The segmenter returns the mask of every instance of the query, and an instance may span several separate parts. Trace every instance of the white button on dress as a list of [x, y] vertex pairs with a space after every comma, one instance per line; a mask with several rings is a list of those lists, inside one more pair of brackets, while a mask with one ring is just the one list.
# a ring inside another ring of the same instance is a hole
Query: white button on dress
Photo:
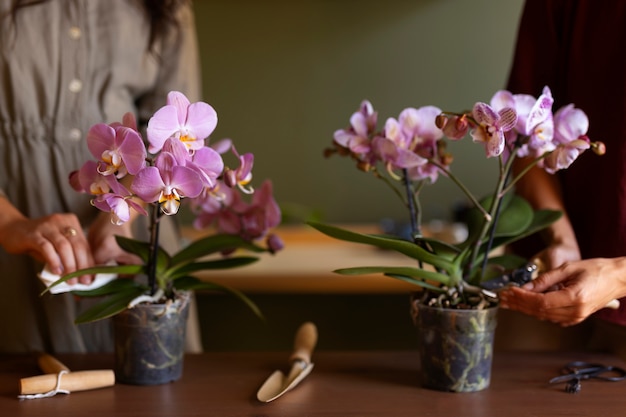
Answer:
[[82, 81], [78, 79], [74, 79], [70, 81], [69, 86], [69, 90], [73, 93], [77, 93], [81, 91], [83, 86]]
[[76, 26], [72, 26], [69, 30], [68, 33], [70, 38], [74, 40], [78, 40], [81, 37], [82, 33], [80, 28]]

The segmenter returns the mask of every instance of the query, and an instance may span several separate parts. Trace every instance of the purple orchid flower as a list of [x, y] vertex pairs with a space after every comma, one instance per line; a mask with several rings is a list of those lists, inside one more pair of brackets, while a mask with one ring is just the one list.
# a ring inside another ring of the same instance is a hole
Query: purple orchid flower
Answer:
[[[272, 183], [268, 180], [261, 185], [260, 189], [255, 192], [250, 203], [243, 200], [240, 194], [229, 188], [222, 201], [215, 201], [211, 204], [202, 207], [209, 210], [200, 213], [194, 222], [194, 227], [203, 228], [213, 225], [221, 232], [231, 234], [236, 234], [247, 240], [254, 240], [265, 236], [270, 229], [278, 225], [281, 219], [281, 212], [279, 207], [272, 195]], [[275, 248], [279, 248], [278, 242], [274, 242]]]
[[167, 215], [173, 215], [177, 213], [180, 205], [180, 200], [184, 197], [195, 198], [202, 192], [203, 188], [202, 180], [196, 171], [188, 167], [177, 164], [176, 159], [171, 153], [163, 152], [156, 157], [155, 166], [149, 166], [140, 171], [136, 176], [131, 187], [132, 191], [140, 197], [144, 202], [153, 203], [158, 202], [163, 213]]
[[371, 151], [370, 142], [370, 137], [375, 131], [377, 123], [377, 112], [374, 111], [373, 107], [369, 101], [364, 100], [357, 112], [353, 113], [350, 119], [350, 128], [337, 130], [334, 134], [334, 139], [335, 143], [344, 148], [348, 149], [353, 153], [357, 155], [366, 155]]
[[515, 110], [509, 106], [497, 111], [486, 103], [479, 102], [474, 105], [472, 115], [478, 126], [470, 132], [474, 142], [479, 142], [485, 144], [486, 153], [487, 157], [499, 156], [503, 152], [505, 143], [505, 137], [504, 132], [509, 131], [515, 127], [517, 120], [517, 115]]
[[524, 156], [531, 155], [537, 157], [545, 153], [554, 150], [556, 146], [553, 141], [554, 129], [552, 110], [553, 100], [550, 89], [545, 86], [542, 93], [536, 100], [533, 96], [524, 94], [518, 94], [514, 96], [516, 110], [518, 114], [518, 120], [516, 125], [516, 129], [520, 134], [528, 137], [528, 142], [524, 144], [518, 153], [519, 156]]
[[101, 194], [92, 200], [93, 205], [102, 211], [111, 213], [111, 222], [116, 225], [120, 225], [130, 220], [130, 216], [131, 208], [143, 215], [147, 215], [145, 209], [139, 204], [131, 199], [132, 195], [127, 189], [112, 176], [105, 176], [104, 179], [107, 182], [110, 192]]
[[94, 195], [106, 194], [111, 189], [105, 177], [98, 172], [98, 163], [95, 161], [88, 161], [83, 164], [80, 170], [70, 172], [69, 179], [70, 184], [75, 191], [83, 193], [88, 193]]
[[586, 136], [589, 125], [589, 121], [587, 116], [582, 110], [575, 108], [572, 103], [558, 110], [554, 117], [554, 140], [557, 145], [556, 149], [551, 153], [540, 163], [547, 172], [553, 173], [559, 170], [568, 168], [578, 157], [583, 151], [590, 148], [590, 139]]
[[217, 114], [211, 105], [203, 102], [191, 103], [184, 94], [176, 91], [168, 93], [167, 104], [156, 112], [148, 122], [147, 133], [149, 144], [149, 152], [154, 154], [160, 151], [168, 138], [174, 138], [180, 140], [189, 150], [198, 150], [205, 145], [204, 141], [214, 130], [217, 125]]
[[254, 155], [250, 152], [240, 156], [234, 146], [230, 146], [233, 153], [239, 160], [239, 166], [234, 170], [227, 168], [224, 171], [224, 182], [229, 187], [237, 187], [244, 193], [251, 194], [255, 191], [249, 185], [252, 179], [252, 170], [254, 162]]
[[[116, 123], [109, 125], [101, 123], [91, 127], [87, 135], [87, 144], [88, 148], [92, 154], [99, 162], [98, 171], [103, 175], [115, 175], [119, 178], [124, 177], [127, 173], [133, 175], [140, 171], [145, 165], [146, 152], [144, 143], [139, 133], [132, 128]], [[129, 121], [129, 116], [126, 116], [126, 120]]]

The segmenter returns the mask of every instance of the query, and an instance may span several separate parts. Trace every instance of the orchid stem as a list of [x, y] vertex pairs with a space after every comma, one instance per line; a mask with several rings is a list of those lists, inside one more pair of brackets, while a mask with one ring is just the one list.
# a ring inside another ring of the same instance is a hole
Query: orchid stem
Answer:
[[151, 293], [152, 296], [157, 292], [156, 272], [159, 244], [159, 228], [161, 213], [158, 205], [153, 205], [151, 212], [152, 220], [151, 222], [149, 255], [148, 270], [148, 281]]

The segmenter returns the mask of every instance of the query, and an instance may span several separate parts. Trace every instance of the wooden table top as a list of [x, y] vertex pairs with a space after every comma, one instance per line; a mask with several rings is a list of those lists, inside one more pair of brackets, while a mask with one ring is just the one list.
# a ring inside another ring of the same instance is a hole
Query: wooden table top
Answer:
[[[186, 356], [183, 378], [173, 383], [155, 386], [134, 386], [118, 384], [112, 387], [34, 400], [17, 399], [19, 379], [39, 374], [35, 358], [30, 356], [0, 356], [0, 416], [32, 416], [96, 417], [103, 416], [178, 416], [260, 417], [319, 416], [389, 416], [524, 417], [585, 416], [622, 417], [626, 411], [626, 382], [583, 381], [581, 393], [567, 394], [563, 385], [549, 385], [548, 380], [557, 375], [564, 364], [573, 360], [584, 360], [622, 366], [626, 365], [613, 356], [573, 353], [518, 353], [500, 352], [495, 355], [491, 386], [486, 390], [475, 393], [446, 393], [420, 388], [417, 372], [419, 367], [417, 353], [410, 351], [320, 351], [313, 354], [315, 366], [310, 375], [296, 388], [273, 402], [265, 404], [256, 401], [256, 391], [274, 369], [287, 369], [287, 352], [206, 353]], [[58, 355], [72, 371], [111, 368], [113, 355]]]

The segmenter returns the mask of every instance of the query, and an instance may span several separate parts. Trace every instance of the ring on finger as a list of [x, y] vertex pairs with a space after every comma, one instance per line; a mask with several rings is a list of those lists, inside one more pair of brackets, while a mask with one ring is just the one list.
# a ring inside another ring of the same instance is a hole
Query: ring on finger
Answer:
[[65, 237], [70, 238], [75, 236], [78, 234], [77, 230], [71, 227], [66, 227], [62, 232]]

